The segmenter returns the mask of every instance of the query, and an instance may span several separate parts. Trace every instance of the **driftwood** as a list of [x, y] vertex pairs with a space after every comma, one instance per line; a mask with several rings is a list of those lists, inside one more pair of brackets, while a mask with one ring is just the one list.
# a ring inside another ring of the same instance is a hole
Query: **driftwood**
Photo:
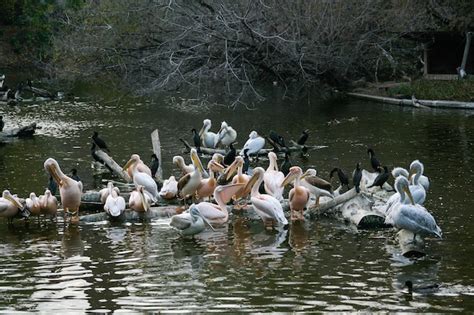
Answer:
[[161, 153], [161, 144], [160, 142], [158, 129], [156, 129], [151, 133], [151, 137], [153, 149], [154, 154], [157, 156], [159, 162], [159, 166], [157, 172], [155, 176], [159, 181], [163, 180], [162, 162]]
[[105, 152], [99, 149], [95, 151], [95, 152], [98, 157], [103, 160], [106, 165], [118, 176], [123, 179], [127, 182], [132, 182], [132, 180], [126, 171], [124, 171], [122, 167], [114, 161], [112, 157], [111, 157]]
[[[426, 107], [438, 108], [461, 109], [474, 109], [474, 102], [447, 101], [441, 100], [417, 100], [416, 104]], [[371, 95], [359, 93], [347, 93], [347, 95], [357, 98], [363, 99], [395, 105], [411, 107], [419, 107], [414, 104], [413, 99], [401, 99]]]
[[[292, 146], [287, 149], [289, 150], [283, 149], [279, 152], [275, 152], [278, 154], [283, 154], [287, 151], [290, 152], [294, 152], [303, 150], [304, 147], [308, 150], [315, 150], [325, 148], [328, 146], [307, 146], [295, 145], [297, 146]], [[199, 152], [210, 155], [217, 153], [224, 155], [228, 152], [227, 151], [223, 149], [216, 149], [201, 147]], [[189, 144], [186, 140], [180, 138], [179, 140], [183, 143], [186, 149], [186, 153], [190, 152], [190, 150], [194, 147]], [[262, 149], [258, 152], [258, 156], [267, 156], [269, 152], [273, 152], [275, 150], [271, 149]], [[239, 154], [241, 150], [242, 149], [236, 149], [236, 153]], [[293, 142], [295, 141], [290, 141]]]
[[[113, 221], [122, 222], [147, 221], [153, 219], [162, 218], [166, 218], [170, 217], [175, 214], [177, 214], [176, 207], [172, 206], [163, 206], [159, 207], [151, 207], [148, 212], [142, 213], [138, 213], [134, 211], [130, 210], [126, 210], [121, 216], [117, 218], [113, 218]], [[108, 220], [111, 218], [109, 215], [104, 212], [92, 214], [85, 215], [80, 217], [80, 222], [86, 223], [90, 223], [103, 221]]]
[[417, 258], [422, 257], [426, 255], [424, 248], [424, 241], [418, 234], [414, 240], [414, 235], [412, 232], [402, 229], [397, 234], [397, 240], [398, 240], [402, 255], [408, 258]]

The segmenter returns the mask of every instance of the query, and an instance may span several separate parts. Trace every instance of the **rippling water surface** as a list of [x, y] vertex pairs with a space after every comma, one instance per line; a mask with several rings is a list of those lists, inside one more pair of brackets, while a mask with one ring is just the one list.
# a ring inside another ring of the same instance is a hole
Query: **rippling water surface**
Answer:
[[[0, 187], [26, 197], [31, 190], [41, 194], [48, 180], [42, 166], [47, 157], [55, 157], [65, 171], [77, 167], [87, 190], [99, 187], [103, 178], [91, 175], [90, 137], [95, 129], [108, 143], [113, 157], [123, 164], [133, 152], [147, 160], [151, 154], [150, 132], [157, 127], [160, 131], [165, 176], [176, 172], [171, 163], [172, 156], [181, 151], [180, 137], [190, 140], [191, 127], [200, 128], [203, 118], [211, 118], [215, 128], [224, 119], [239, 132], [239, 145], [243, 144], [252, 128], [264, 134], [272, 128], [290, 139], [296, 139], [304, 128], [311, 129], [310, 144], [327, 145], [324, 149], [310, 152], [308, 159], [293, 155], [293, 161], [304, 167], [315, 166], [324, 176], [337, 165], [351, 172], [358, 160], [367, 168], [366, 146], [372, 146], [383, 163], [391, 166], [406, 166], [416, 157], [425, 163], [425, 171], [433, 183], [425, 205], [435, 216], [444, 233], [444, 240], [427, 240], [427, 257], [414, 261], [401, 256], [391, 230], [361, 230], [329, 216], [293, 225], [281, 232], [267, 232], [259, 221], [235, 213], [228, 224], [216, 230], [204, 232], [192, 239], [184, 239], [168, 226], [169, 219], [160, 219], [147, 223], [112, 224], [105, 222], [75, 226], [32, 220], [26, 225], [18, 220], [12, 228], [0, 220], [0, 311], [57, 312], [61, 311], [132, 312], [157, 311], [220, 311], [249, 312], [284, 311], [346, 311], [465, 312], [474, 310], [473, 222], [472, 218], [473, 140], [473, 112], [409, 109], [351, 100], [325, 103], [315, 98], [300, 102], [281, 100], [276, 89], [274, 96], [253, 110], [212, 105], [187, 107], [179, 95], [171, 100], [89, 99], [86, 93], [74, 101], [36, 104], [0, 108], [8, 127], [36, 122], [42, 127], [34, 138], [10, 142], [0, 146]], [[407, 279], [419, 284], [440, 283], [440, 291], [430, 294], [407, 294], [403, 284]]]

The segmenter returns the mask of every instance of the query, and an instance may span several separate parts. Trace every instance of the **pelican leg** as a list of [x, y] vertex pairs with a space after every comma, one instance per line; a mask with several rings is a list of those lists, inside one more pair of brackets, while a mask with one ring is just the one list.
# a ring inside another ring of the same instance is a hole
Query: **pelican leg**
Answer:
[[319, 207], [319, 204], [320, 196], [319, 196], [316, 198], [315, 207]]

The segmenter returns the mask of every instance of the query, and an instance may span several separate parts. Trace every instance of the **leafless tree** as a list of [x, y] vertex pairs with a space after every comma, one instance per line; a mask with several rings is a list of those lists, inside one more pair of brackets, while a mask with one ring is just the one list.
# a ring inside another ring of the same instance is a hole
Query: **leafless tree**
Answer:
[[203, 0], [96, 0], [88, 3], [82, 11], [66, 14], [63, 21], [66, 30], [55, 38], [56, 58], [53, 63], [58, 74], [63, 75], [100, 76], [112, 74], [124, 84], [141, 94], [186, 86], [201, 96], [206, 95], [209, 87], [219, 88], [237, 104], [245, 97], [264, 99], [260, 87], [262, 82], [270, 82], [286, 88], [295, 85], [312, 86], [322, 81], [337, 85], [363, 75], [373, 75], [383, 62], [396, 71], [397, 61], [397, 41], [403, 33], [424, 22], [422, 13], [415, 7], [416, 2], [407, 0], [367, 0], [363, 1], [329, 0], [219, 0], [215, 1]]

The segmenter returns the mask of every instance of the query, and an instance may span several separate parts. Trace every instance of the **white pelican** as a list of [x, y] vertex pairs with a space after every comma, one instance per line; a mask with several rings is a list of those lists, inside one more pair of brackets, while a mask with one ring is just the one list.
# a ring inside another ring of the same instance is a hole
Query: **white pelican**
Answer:
[[39, 216], [41, 212], [41, 207], [40, 202], [38, 198], [34, 192], [31, 192], [29, 198], [26, 198], [25, 202], [26, 204], [27, 209], [30, 211], [30, 215]]
[[149, 174], [141, 172], [136, 168], [140, 160], [140, 158], [137, 154], [133, 154], [130, 159], [123, 168], [123, 171], [130, 167], [132, 167], [132, 176], [136, 189], [139, 185], [144, 186], [145, 191], [149, 193], [151, 198], [152, 202], [156, 202], [158, 197], [158, 192], [157, 185], [155, 181]]
[[[384, 223], [391, 224], [400, 229], [408, 230], [414, 234], [414, 241], [416, 237], [416, 234], [425, 235], [430, 235], [432, 234], [440, 238], [442, 237], [442, 232], [440, 228], [436, 223], [434, 218], [424, 207], [413, 202], [413, 198], [409, 189], [408, 181], [400, 175], [395, 182], [396, 191], [400, 194], [400, 201], [387, 216]], [[408, 199], [404, 197], [406, 193]]]
[[[102, 204], [105, 204], [106, 200], [109, 195], [109, 190], [108, 186], [99, 191], [100, 196], [100, 200]], [[117, 192], [118, 196], [120, 193], [120, 189], [117, 187], [113, 187], [113, 190]]]
[[207, 119], [206, 118], [203, 122], [203, 126], [200, 131], [199, 133], [203, 146], [209, 148], [215, 148], [219, 140], [219, 138], [218, 134], [209, 131], [211, 127], [211, 120]]
[[[208, 202], [200, 202], [200, 203], [191, 205], [191, 209], [193, 207], [197, 207], [202, 216], [206, 218], [211, 224], [215, 224], [220, 225], [226, 223], [228, 220], [229, 214], [227, 210], [227, 203], [237, 192], [243, 188], [244, 184], [230, 184], [223, 186], [217, 186], [214, 192], [214, 198], [217, 204], [212, 203]], [[179, 228], [183, 226], [188, 226], [191, 219], [189, 211], [173, 216], [175, 223], [175, 227]]]
[[265, 144], [265, 140], [263, 137], [259, 136], [257, 132], [253, 131], [249, 134], [249, 138], [244, 145], [244, 146], [240, 152], [240, 155], [244, 156], [244, 149], [248, 149], [247, 153], [249, 156], [253, 154], [259, 155], [258, 154], [259, 151], [264, 148]]
[[212, 160], [210, 160], [208, 164], [208, 168], [210, 176], [209, 178], [203, 179], [202, 178], [201, 183], [196, 192], [198, 200], [199, 199], [207, 197], [211, 197], [217, 185], [217, 180], [216, 180], [214, 172], [216, 171], [218, 172], [224, 169], [224, 167], [216, 162]]
[[151, 198], [149, 194], [145, 192], [144, 186], [139, 185], [136, 189], [131, 192], [129, 199], [129, 208], [137, 212], [145, 212], [149, 210], [150, 208], [150, 204]]
[[71, 178], [65, 175], [61, 170], [57, 161], [52, 158], [48, 158], [44, 163], [44, 168], [49, 174], [53, 176], [54, 180], [58, 183], [61, 199], [61, 203], [63, 207], [66, 212], [70, 212], [76, 214], [72, 219], [71, 217], [71, 222], [76, 223], [79, 221], [79, 207], [81, 203], [82, 189], [82, 182], [78, 182]]
[[56, 217], [57, 212], [58, 204], [57, 198], [53, 195], [49, 189], [45, 189], [44, 195], [40, 195], [39, 197], [39, 201], [41, 206], [41, 214], [47, 215], [52, 217]]
[[230, 126], [224, 121], [221, 124], [221, 128], [218, 134], [219, 139], [217, 143], [221, 143], [224, 147], [230, 146], [229, 145], [236, 141], [237, 136], [237, 132]]
[[[224, 176], [226, 176], [226, 180], [229, 180], [237, 169], [237, 173], [232, 179], [232, 184], [241, 184], [246, 185], [251, 177], [243, 173], [244, 158], [237, 156], [232, 164], [225, 170]], [[239, 191], [234, 195], [233, 199], [236, 201], [245, 197], [250, 193], [250, 188], [248, 189], [243, 189]]]
[[194, 167], [192, 163], [188, 165], [186, 165], [183, 157], [181, 156], [174, 156], [173, 159], [173, 164], [174, 164], [182, 171], [182, 175], [185, 175], [194, 171]]
[[391, 173], [394, 179], [395, 179], [399, 176], [403, 176], [403, 177], [407, 178], [409, 177], [409, 173], [405, 168], [399, 167], [394, 167]]
[[[399, 176], [403, 176], [407, 178], [409, 178], [409, 173], [405, 168], [399, 167], [395, 167], [392, 171], [392, 175], [395, 179]], [[425, 191], [428, 191], [430, 185], [429, 178], [421, 173], [418, 180], [420, 184], [424, 187]], [[415, 169], [416, 168], [420, 166], [416, 166], [416, 164], [420, 163], [422, 168], [424, 169], [423, 165], [418, 161], [420, 160], [416, 160], [411, 163], [414, 164], [415, 162]]]
[[302, 171], [299, 166], [294, 166], [290, 168], [289, 174], [285, 178], [281, 186], [285, 187], [284, 186], [290, 183], [294, 180], [294, 188], [290, 189], [289, 195], [291, 215], [291, 220], [304, 220], [303, 212], [309, 200], [309, 193], [308, 189], [301, 185], [301, 181]]
[[265, 192], [280, 201], [283, 199], [283, 193], [284, 189], [281, 185], [285, 177], [285, 176], [282, 172], [278, 171], [277, 158], [276, 154], [273, 152], [268, 152], [269, 165], [265, 172], [263, 176], [264, 186]]
[[14, 217], [18, 214], [20, 209], [24, 207], [11, 195], [11, 194], [8, 190], [4, 190], [0, 199], [0, 217], [4, 217], [8, 219], [8, 223], [11, 224]]
[[170, 225], [180, 231], [182, 235], [186, 236], [193, 235], [197, 234], [205, 230], [205, 222], [213, 229], [212, 225], [208, 221], [200, 212], [198, 207], [194, 204], [190, 206], [189, 215], [189, 220], [183, 220], [183, 216], [172, 216], [171, 219]]
[[[138, 155], [139, 160], [136, 167], [139, 172], [145, 173], [152, 177], [152, 173], [150, 168], [142, 161]], [[129, 176], [133, 179], [133, 175], [132, 168], [130, 165], [126, 170]], [[125, 171], [125, 168], [124, 169]]]
[[[313, 172], [310, 172], [306, 171], [301, 177], [301, 185], [305, 188], [310, 192], [310, 194], [314, 195], [316, 199], [315, 206], [319, 206], [319, 201], [321, 196], [325, 196], [334, 199], [334, 197], [329, 191], [320, 188], [315, 185], [312, 185], [308, 180], [307, 182], [306, 174], [310, 174]], [[311, 178], [308, 179], [311, 181]]]
[[264, 223], [265, 227], [271, 227], [275, 223], [278, 225], [287, 225], [288, 222], [284, 214], [283, 209], [279, 201], [274, 197], [268, 194], [259, 194], [259, 188], [264, 179], [264, 175], [265, 171], [262, 167], [256, 167], [251, 178], [247, 184], [247, 187], [251, 187], [251, 202], [254, 208], [257, 213], [262, 219]]
[[109, 182], [107, 186], [109, 193], [104, 206], [104, 209], [106, 213], [113, 217], [119, 217], [125, 210], [126, 205], [125, 200], [123, 197], [119, 196], [116, 190], [114, 190], [114, 186], [112, 182]]
[[416, 174], [413, 180], [413, 184], [416, 185], [420, 185], [424, 188], [425, 192], [428, 191], [430, 185], [429, 180], [427, 176], [423, 175], [424, 171], [424, 165], [418, 160], [414, 160], [410, 165], [410, 171], [408, 177], [410, 182], [412, 174]]
[[199, 160], [196, 149], [192, 148], [190, 153], [192, 162], [193, 162], [194, 170], [192, 173], [189, 173], [179, 179], [178, 184], [178, 189], [180, 198], [184, 199], [184, 203], [186, 204], [186, 197], [189, 195], [194, 196], [194, 195], [198, 188], [201, 183], [201, 178], [202, 166]]
[[176, 197], [178, 193], [178, 183], [175, 178], [174, 176], [170, 176], [169, 179], [165, 180], [159, 194], [163, 199], [167, 199], [168, 200], [176, 198]]

